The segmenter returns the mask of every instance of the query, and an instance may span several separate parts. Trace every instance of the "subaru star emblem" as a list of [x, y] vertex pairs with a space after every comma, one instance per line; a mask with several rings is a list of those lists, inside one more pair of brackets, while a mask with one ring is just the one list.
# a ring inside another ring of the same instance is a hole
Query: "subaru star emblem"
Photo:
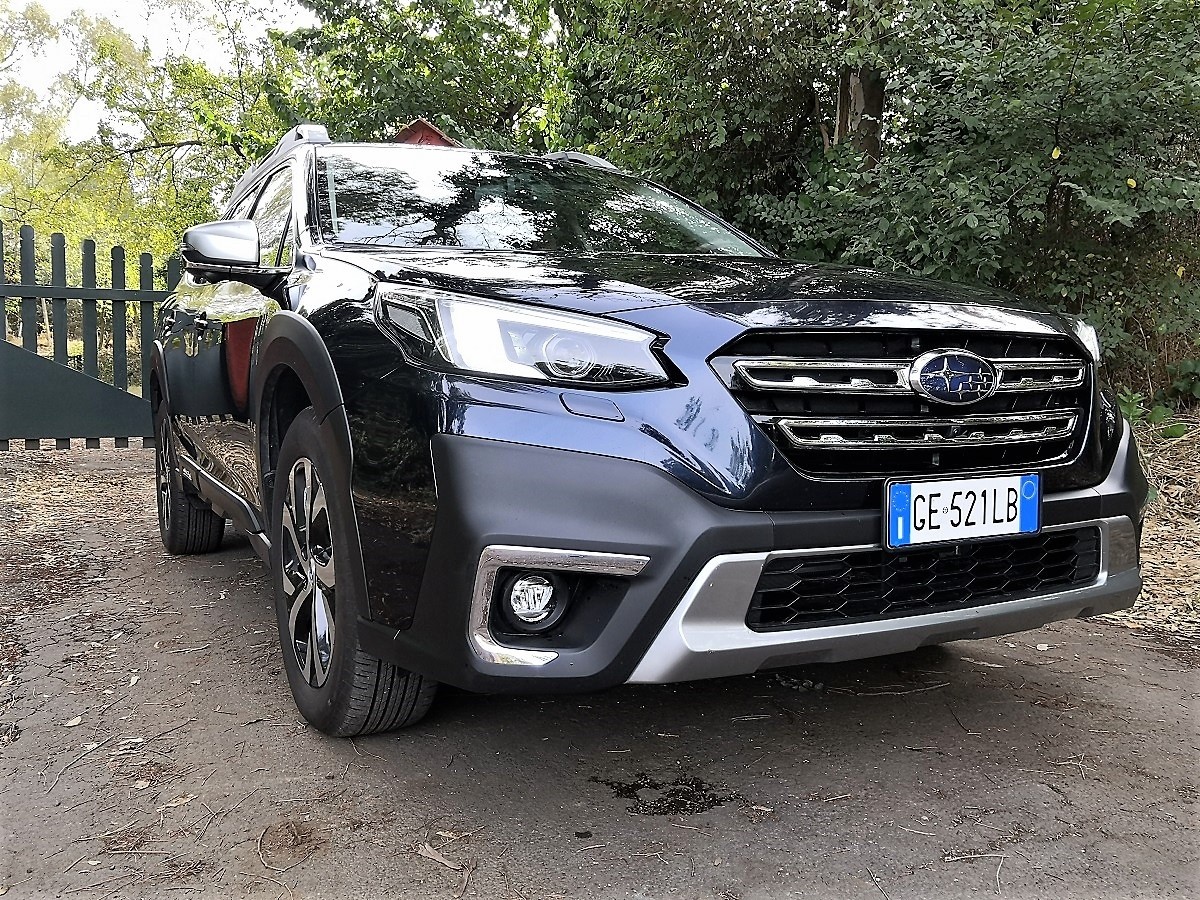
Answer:
[[998, 387], [997, 370], [991, 362], [969, 351], [950, 349], [939, 349], [922, 354], [912, 364], [909, 370], [909, 384], [915, 392], [937, 402], [954, 405], [966, 405], [981, 401], [991, 396]]

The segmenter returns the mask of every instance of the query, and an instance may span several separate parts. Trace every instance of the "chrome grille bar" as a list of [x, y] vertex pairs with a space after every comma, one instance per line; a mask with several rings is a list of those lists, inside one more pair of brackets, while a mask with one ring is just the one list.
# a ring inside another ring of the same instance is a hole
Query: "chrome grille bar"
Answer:
[[[793, 446], [804, 448], [818, 447], [856, 449], [965, 447], [1070, 440], [1078, 421], [1078, 412], [1064, 411], [949, 418], [807, 418], [783, 416], [754, 416], [760, 424], [774, 425]], [[868, 436], [861, 435], [865, 429], [871, 432]]]
[[1086, 380], [1087, 364], [1078, 360], [1054, 358], [1042, 359], [1002, 359], [992, 360], [998, 371], [998, 392], [1029, 391], [1046, 391], [1079, 388]]
[[[910, 392], [907, 379], [909, 361], [866, 359], [811, 359], [788, 357], [752, 357], [735, 360], [733, 367], [739, 377], [747, 386], [760, 390], [770, 390], [889, 393]], [[776, 374], [781, 377], [764, 377], [767, 373]]]
[[[1092, 409], [1093, 362], [1066, 334], [985, 331], [950, 332], [914, 324], [914, 328], [754, 330], [738, 338], [709, 360], [713, 372], [791, 465], [811, 478], [860, 480], [898, 475], [916, 476], [1001, 471], [1065, 465], [1082, 453]], [[938, 349], [953, 353], [954, 346], [994, 366], [993, 392], [972, 406], [940, 402], [915, 388], [911, 374], [915, 362]]]
[[[911, 361], [879, 359], [819, 359], [792, 357], [763, 356], [738, 358], [731, 367], [743, 385], [755, 390], [811, 393], [826, 392], [856, 394], [910, 394], [909, 371]], [[1039, 359], [991, 359], [998, 372], [998, 392], [1038, 392], [1078, 388], [1086, 379], [1087, 363], [1063, 357]]]

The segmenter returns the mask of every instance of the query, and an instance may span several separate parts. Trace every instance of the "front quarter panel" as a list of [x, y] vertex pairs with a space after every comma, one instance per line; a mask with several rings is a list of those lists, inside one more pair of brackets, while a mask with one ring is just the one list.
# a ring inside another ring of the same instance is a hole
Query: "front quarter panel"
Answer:
[[337, 415], [345, 424], [347, 490], [353, 498], [364, 567], [370, 618], [399, 629], [409, 625], [424, 572], [437, 504], [429, 442], [439, 420], [435, 375], [406, 365], [400, 352], [380, 331], [374, 319], [372, 293], [376, 279], [362, 269], [339, 260], [312, 255], [310, 273], [297, 297], [296, 314], [320, 337], [321, 349], [339, 390]]

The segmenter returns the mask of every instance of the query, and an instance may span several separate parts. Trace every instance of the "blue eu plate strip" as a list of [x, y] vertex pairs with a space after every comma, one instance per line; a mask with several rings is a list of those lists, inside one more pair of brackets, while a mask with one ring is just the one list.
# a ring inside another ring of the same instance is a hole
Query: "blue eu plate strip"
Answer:
[[1019, 529], [1021, 533], [1037, 531], [1040, 526], [1039, 517], [1039, 476], [1035, 474], [1022, 476], [1020, 487], [1021, 494], [1019, 516]]
[[911, 485], [907, 483], [892, 483], [889, 487], [889, 510], [891, 514], [889, 524], [889, 544], [894, 547], [904, 546], [910, 542]]

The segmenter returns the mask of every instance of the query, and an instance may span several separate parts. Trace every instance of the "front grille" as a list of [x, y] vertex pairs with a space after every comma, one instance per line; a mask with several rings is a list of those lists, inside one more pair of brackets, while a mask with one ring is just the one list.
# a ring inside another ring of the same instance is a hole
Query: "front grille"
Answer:
[[1099, 528], [1088, 527], [1072, 530], [1047, 531], [1037, 535], [895, 551], [870, 549], [776, 558], [766, 563], [749, 608], [746, 623], [754, 631], [771, 631], [902, 617], [985, 605], [1091, 584], [1099, 576], [1101, 539]]
[[[1091, 404], [1090, 362], [1067, 337], [943, 331], [833, 331], [755, 332], [743, 336], [710, 361], [735, 398], [798, 470], [819, 477], [867, 477], [942, 474], [1042, 467], [1070, 462], [1081, 451]], [[921, 353], [944, 348], [967, 350], [992, 362], [997, 370], [997, 389], [991, 397], [968, 406], [949, 406], [922, 397], [909, 386], [909, 367]]]

